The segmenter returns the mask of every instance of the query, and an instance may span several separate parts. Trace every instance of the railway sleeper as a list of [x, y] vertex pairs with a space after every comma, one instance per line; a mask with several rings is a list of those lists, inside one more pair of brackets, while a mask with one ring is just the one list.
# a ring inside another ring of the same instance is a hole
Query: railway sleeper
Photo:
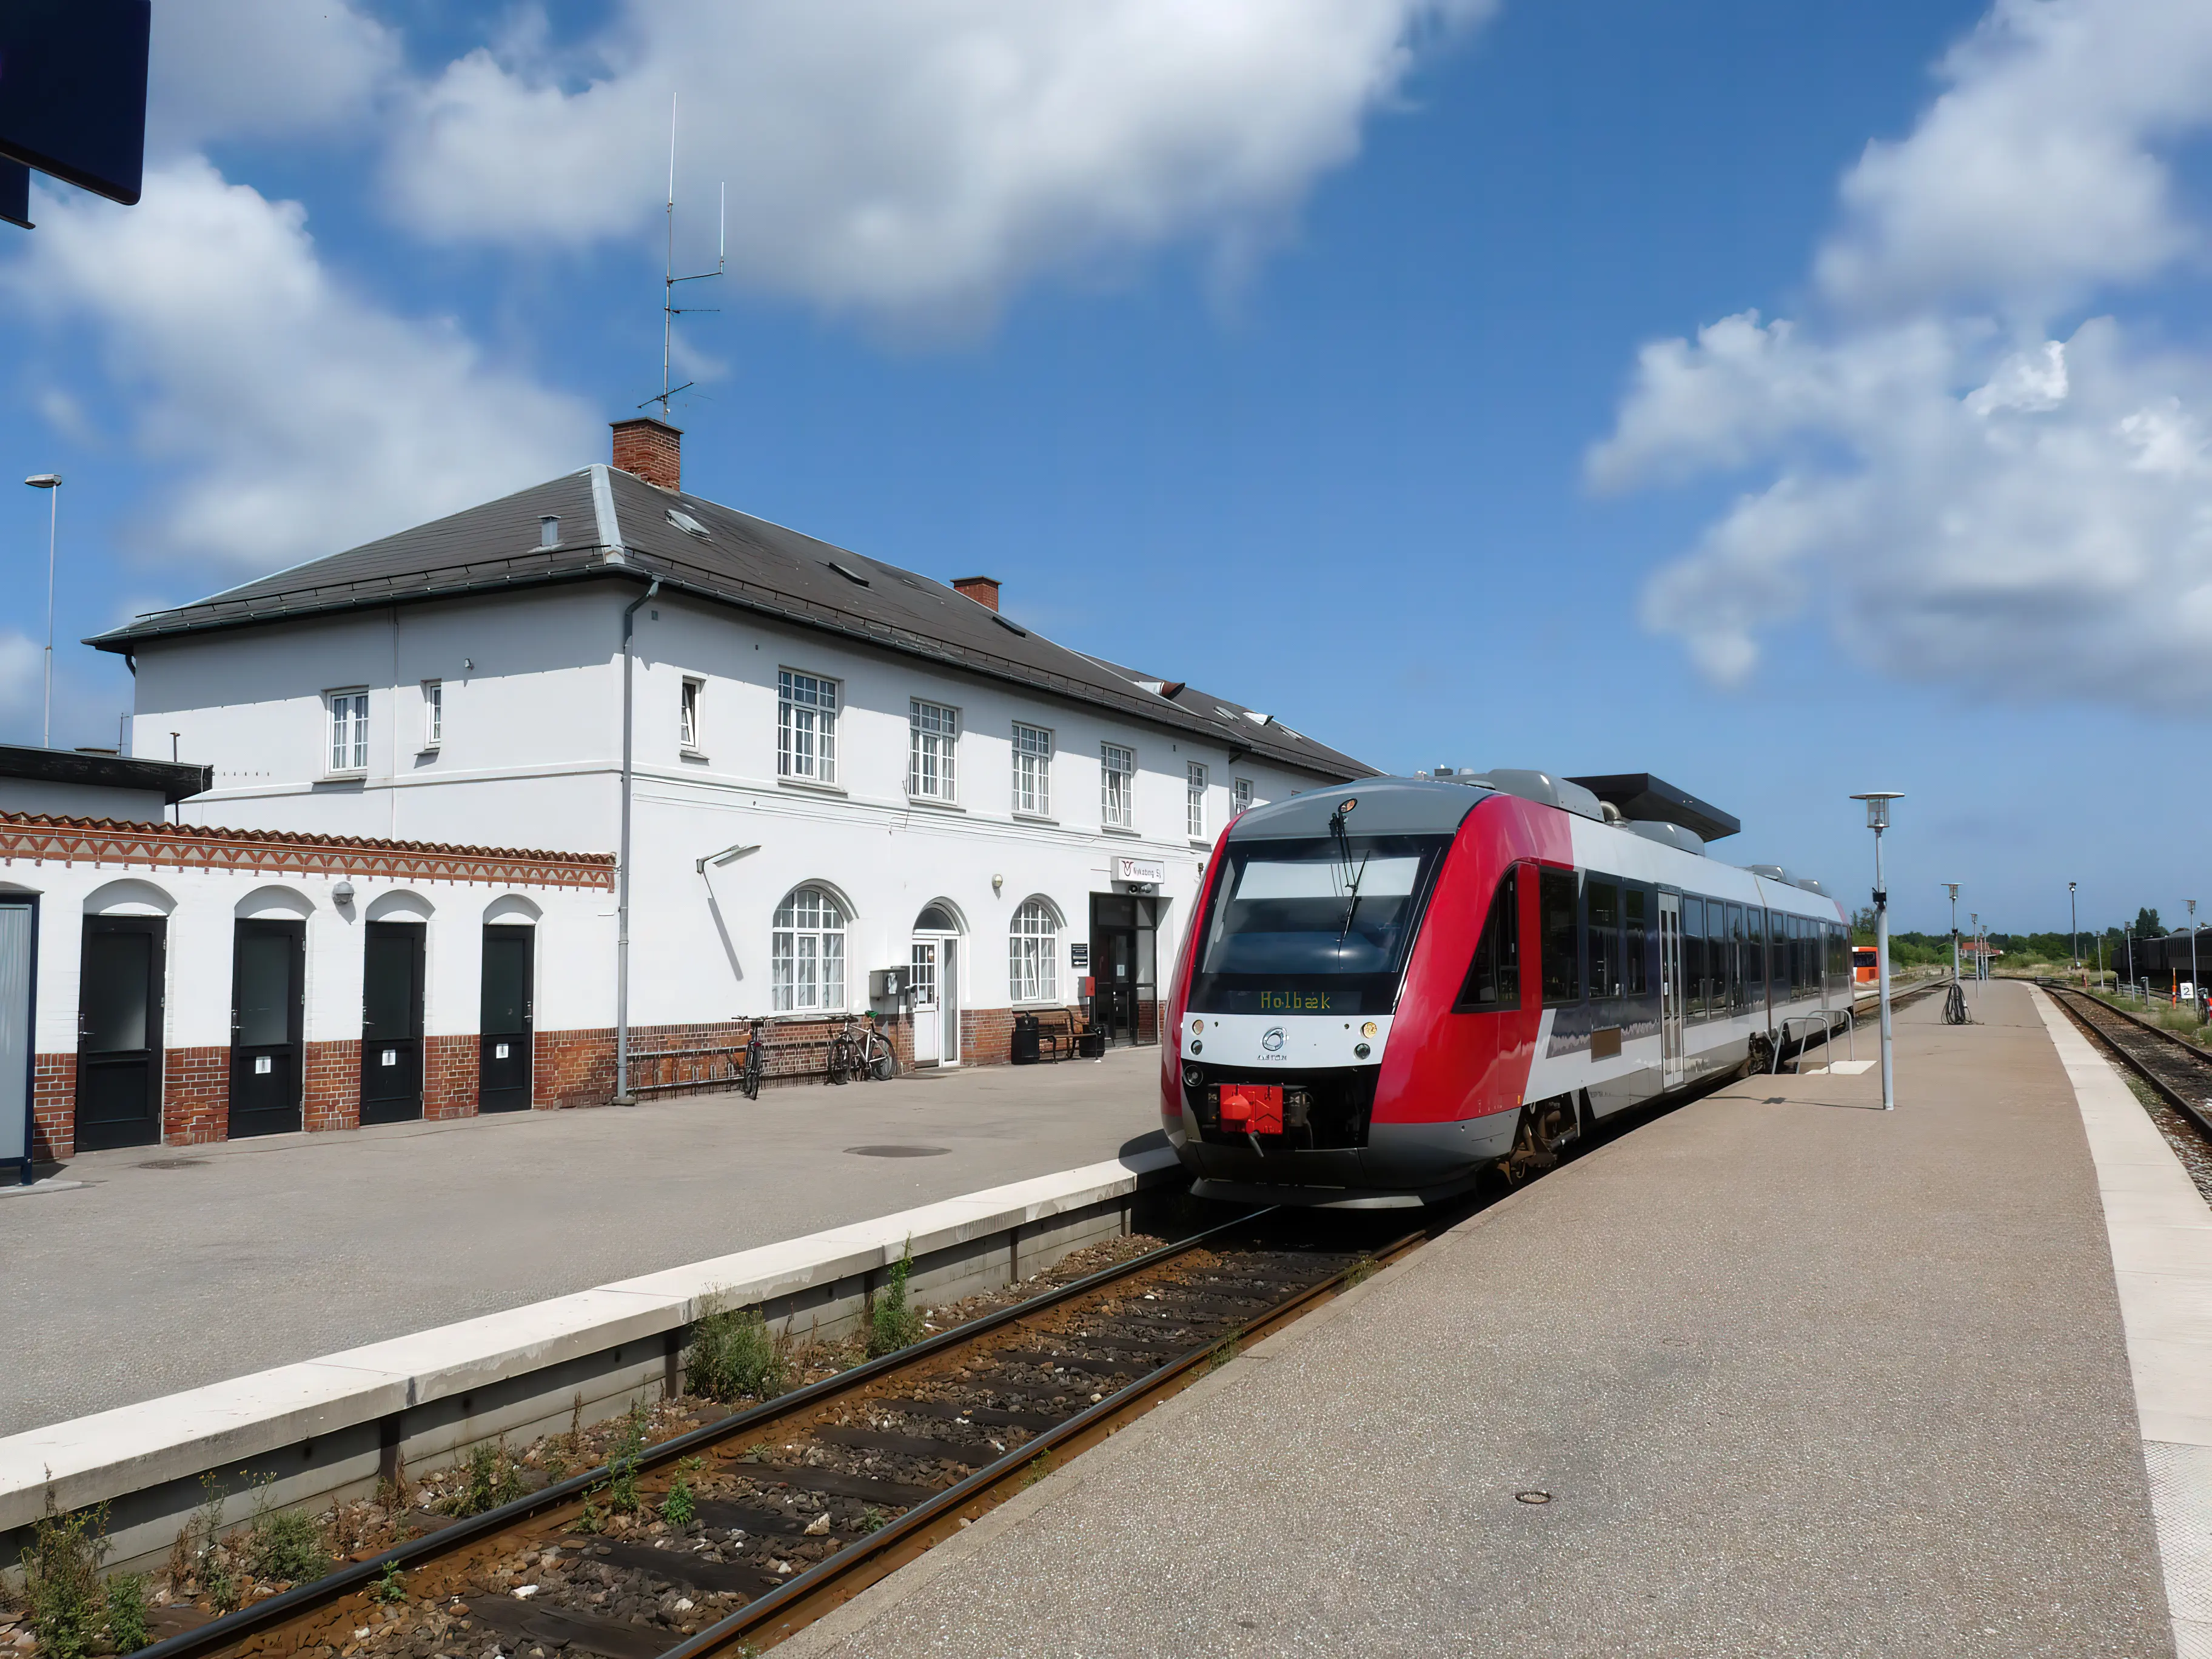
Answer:
[[884, 1452], [927, 1460], [939, 1460], [972, 1469], [989, 1462], [997, 1455], [988, 1444], [964, 1443], [854, 1427], [821, 1425], [811, 1431], [817, 1441], [868, 1451]]
[[472, 1621], [519, 1648], [526, 1644], [593, 1653], [605, 1659], [654, 1659], [671, 1644], [670, 1633], [645, 1624], [550, 1607], [539, 1607], [507, 1597], [481, 1596], [469, 1598], [465, 1603]]
[[994, 1427], [1020, 1428], [1038, 1433], [1054, 1427], [1074, 1414], [1073, 1411], [1042, 1413], [971, 1405], [958, 1401], [932, 1399], [920, 1399], [882, 1403], [884, 1409], [910, 1417], [940, 1418]]

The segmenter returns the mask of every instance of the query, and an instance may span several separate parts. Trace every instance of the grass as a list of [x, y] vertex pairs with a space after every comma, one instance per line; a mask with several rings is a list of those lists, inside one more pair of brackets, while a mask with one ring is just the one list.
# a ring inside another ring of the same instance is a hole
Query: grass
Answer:
[[770, 1332], [758, 1310], [722, 1308], [717, 1297], [705, 1297], [700, 1316], [694, 1322], [691, 1347], [684, 1363], [687, 1391], [725, 1403], [744, 1396], [764, 1400], [781, 1395], [791, 1386], [793, 1371], [788, 1336]]
[[647, 1421], [642, 1401], [633, 1401], [621, 1439], [617, 1442], [609, 1461], [610, 1478], [607, 1486], [609, 1509], [620, 1513], [635, 1513], [641, 1506], [636, 1482], [638, 1468], [646, 1441]]
[[1347, 1288], [1353, 1287], [1364, 1283], [1377, 1271], [1379, 1265], [1371, 1255], [1362, 1253], [1347, 1268], [1345, 1274], [1345, 1282]]
[[1208, 1372], [1221, 1369], [1237, 1358], [1241, 1350], [1241, 1344], [1232, 1340], [1216, 1348], [1210, 1356], [1208, 1363]]
[[672, 1483], [660, 1506], [660, 1517], [671, 1525], [679, 1528], [688, 1527], [697, 1516], [696, 1497], [688, 1478], [679, 1474]]
[[1034, 1462], [1024, 1474], [1021, 1486], [1025, 1489], [1043, 1480], [1054, 1472], [1057, 1467], [1057, 1460], [1054, 1454], [1047, 1452]]
[[899, 1260], [890, 1266], [884, 1285], [875, 1298], [870, 1315], [867, 1346], [867, 1357], [874, 1358], [896, 1352], [919, 1340], [923, 1334], [921, 1315], [909, 1305], [907, 1286], [913, 1264], [909, 1238]]
[[106, 1582], [104, 1601], [108, 1646], [118, 1655], [131, 1654], [149, 1644], [149, 1638], [143, 1576], [137, 1573], [118, 1574]]
[[388, 1605], [404, 1602], [407, 1594], [404, 1583], [404, 1573], [396, 1562], [387, 1562], [380, 1574], [370, 1586], [368, 1594], [372, 1601]]

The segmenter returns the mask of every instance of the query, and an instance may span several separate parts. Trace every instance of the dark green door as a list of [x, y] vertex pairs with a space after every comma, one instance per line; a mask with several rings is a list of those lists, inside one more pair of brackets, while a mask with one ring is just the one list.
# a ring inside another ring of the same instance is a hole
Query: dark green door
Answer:
[[532, 1103], [532, 966], [534, 929], [527, 926], [491, 925], [483, 928], [478, 1109], [481, 1113], [527, 1109]]
[[295, 920], [240, 920], [234, 924], [233, 1012], [228, 1134], [231, 1138], [301, 1131], [302, 1127], [304, 921]]
[[76, 1144], [79, 1152], [152, 1144], [159, 1139], [163, 1018], [162, 996], [166, 920], [159, 917], [89, 917], [84, 922], [80, 981]]
[[411, 1121], [422, 1116], [422, 1027], [425, 926], [410, 922], [370, 922], [366, 929], [362, 1026], [362, 1078], [360, 1121], [364, 1124]]

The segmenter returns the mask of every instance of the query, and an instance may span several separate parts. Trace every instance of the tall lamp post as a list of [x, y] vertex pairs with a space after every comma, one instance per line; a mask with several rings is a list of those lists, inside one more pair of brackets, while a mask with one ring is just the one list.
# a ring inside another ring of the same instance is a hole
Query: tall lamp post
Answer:
[[25, 478], [26, 486], [49, 491], [50, 520], [46, 609], [46, 640], [44, 661], [44, 712], [42, 745], [51, 747], [52, 677], [53, 647], [53, 610], [56, 527], [58, 521], [58, 489], [64, 480], [59, 474], [40, 473]]
[[2069, 883], [2069, 949], [2074, 966], [2078, 969], [2081, 965], [2078, 941], [2078, 915], [2075, 896], [2077, 884], [2070, 879]]
[[2197, 962], [2197, 930], [2193, 920], [2197, 906], [2197, 901], [2192, 898], [2186, 901], [2191, 939], [2191, 968], [2192, 1000], [2201, 1002], [2203, 995], [2202, 982], [2198, 976]]
[[1954, 984], [1958, 984], [1960, 980], [1960, 936], [1956, 923], [1956, 904], [1960, 883], [1945, 883], [1948, 893], [1951, 908], [1951, 941], [1953, 948]]
[[1890, 824], [1890, 802], [1902, 798], [1902, 792], [1877, 791], [1855, 794], [1851, 798], [1866, 803], [1868, 825], [1875, 836], [1875, 884], [1872, 895], [1875, 909], [1882, 1110], [1894, 1109], [1892, 1012], [1886, 888], [1882, 868], [1882, 836]]

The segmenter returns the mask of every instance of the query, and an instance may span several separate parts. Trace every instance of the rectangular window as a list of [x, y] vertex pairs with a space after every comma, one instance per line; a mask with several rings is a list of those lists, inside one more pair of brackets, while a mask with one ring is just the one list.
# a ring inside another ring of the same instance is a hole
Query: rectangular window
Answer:
[[1454, 1012], [1494, 1012], [1517, 1009], [1520, 1002], [1519, 922], [1517, 866], [1510, 867], [1501, 878]]
[[1540, 959], [1544, 1001], [1548, 1006], [1577, 1001], [1583, 994], [1577, 937], [1577, 880], [1575, 872], [1546, 869], [1540, 871], [1539, 883]]
[[326, 693], [330, 730], [329, 770], [333, 773], [364, 772], [368, 762], [368, 693], [363, 690]]
[[1053, 747], [1052, 733], [1047, 729], [1018, 722], [1014, 724], [1012, 748], [1014, 811], [1043, 817], [1050, 814], [1050, 772]]
[[1706, 969], [1705, 912], [1704, 900], [1686, 895], [1680, 899], [1682, 967], [1684, 1013], [1690, 1018], [1702, 1018], [1706, 1007], [1705, 981]]
[[1187, 768], [1187, 833], [1192, 839], [1203, 839], [1206, 834], [1206, 798], [1207, 785], [1207, 769], [1203, 763], [1190, 762]]
[[442, 683], [435, 678], [422, 682], [424, 716], [423, 748], [428, 750], [441, 748], [442, 742]]
[[1102, 769], [1102, 821], [1104, 825], [1127, 829], [1134, 827], [1133, 799], [1133, 752], [1130, 748], [1109, 743], [1101, 744]]
[[956, 800], [956, 754], [957, 734], [957, 710], [915, 698], [910, 701], [910, 760], [908, 793], [911, 797], [945, 802]]
[[1760, 906], [1747, 906], [1745, 910], [1746, 926], [1742, 947], [1742, 976], [1745, 996], [1744, 1009], [1763, 1012], [1765, 1004], [1767, 974], [1765, 912]]
[[1649, 991], [1649, 971], [1646, 957], [1652, 895], [1651, 890], [1636, 884], [1626, 886], [1623, 896], [1622, 986], [1625, 995], [1641, 998]]
[[1250, 810], [1254, 803], [1254, 786], [1251, 779], [1240, 777], [1234, 780], [1232, 792], [1232, 806], [1235, 812], [1240, 814]]
[[1600, 999], [1618, 997], [1621, 993], [1620, 953], [1620, 900], [1619, 884], [1612, 880], [1591, 877], [1585, 884], [1589, 994]]
[[685, 752], [696, 752], [700, 747], [700, 701], [703, 683], [696, 678], [685, 678], [681, 684], [679, 710], [679, 745]]
[[[1732, 1013], [1741, 1013], [1746, 1007], [1746, 959], [1748, 951], [1745, 911], [1741, 904], [1729, 903], [1726, 908], [1727, 927], [1725, 1007]], [[1722, 994], [1717, 985], [1716, 996]]]
[[779, 671], [779, 775], [832, 784], [836, 778], [836, 727], [840, 694], [837, 681], [786, 669]]

